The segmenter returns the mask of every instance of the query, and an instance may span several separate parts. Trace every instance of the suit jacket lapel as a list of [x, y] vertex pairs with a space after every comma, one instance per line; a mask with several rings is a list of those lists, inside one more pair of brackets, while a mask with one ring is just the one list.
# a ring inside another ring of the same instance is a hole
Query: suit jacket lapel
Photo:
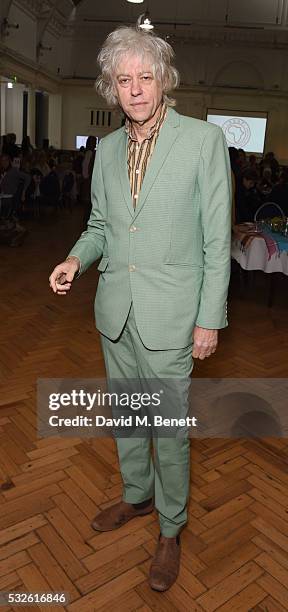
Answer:
[[151, 189], [164, 162], [179, 134], [180, 117], [173, 109], [169, 108], [167, 116], [162, 126], [150, 161], [148, 165], [142, 185], [134, 216], [136, 218], [144, 205]]
[[128, 173], [127, 156], [127, 136], [124, 128], [121, 136], [119, 145], [118, 150], [118, 166], [121, 185], [124, 198], [131, 217], [133, 216], [134, 212], [131, 194], [131, 190]]

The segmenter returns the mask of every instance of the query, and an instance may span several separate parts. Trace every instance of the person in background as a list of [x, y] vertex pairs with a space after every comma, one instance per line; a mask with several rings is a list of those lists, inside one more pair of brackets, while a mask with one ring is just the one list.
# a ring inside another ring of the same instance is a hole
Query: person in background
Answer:
[[30, 175], [31, 181], [26, 191], [25, 204], [25, 208], [31, 209], [39, 215], [40, 211], [40, 199], [41, 195], [40, 190], [40, 185], [43, 178], [41, 171], [37, 168], [31, 168]]
[[13, 167], [11, 158], [6, 154], [2, 154], [0, 158], [0, 191], [6, 194], [15, 196], [17, 192], [21, 190], [21, 184], [23, 187], [20, 196], [21, 201], [24, 201], [25, 195], [26, 190], [30, 183], [31, 178], [26, 172], [20, 171], [17, 167]]
[[57, 151], [53, 145], [50, 145], [48, 149], [48, 151], [46, 155], [46, 159], [52, 159], [55, 161], [55, 165], [58, 166], [60, 160], [59, 159], [59, 151]]
[[26, 173], [29, 174], [31, 173], [31, 170], [33, 166], [33, 154], [31, 153], [28, 154], [22, 157], [21, 164], [21, 170]]
[[231, 169], [232, 196], [232, 227], [236, 222], [236, 205], [235, 201], [236, 191], [236, 182], [237, 178], [239, 175], [239, 163], [238, 165], [239, 155], [238, 150], [234, 147], [229, 147], [229, 153]]
[[85, 155], [85, 147], [81, 146], [79, 151], [77, 151], [74, 157], [72, 164], [72, 169], [75, 174], [76, 186], [76, 193], [77, 199], [80, 197], [82, 181], [82, 170], [83, 162]]
[[258, 180], [257, 187], [258, 190], [262, 197], [264, 201], [268, 199], [270, 200], [273, 187], [272, 175], [272, 171], [270, 167], [264, 167], [262, 177]]
[[80, 149], [76, 153], [73, 160], [72, 167], [73, 171], [77, 174], [75, 175], [81, 175], [82, 177], [82, 168], [85, 155], [85, 147], [81, 145]]
[[49, 165], [47, 164], [47, 160], [45, 151], [43, 150], [39, 151], [35, 150], [33, 156], [32, 167], [37, 169], [40, 170], [41, 174], [44, 176], [48, 175], [50, 171]]
[[7, 134], [4, 142], [3, 141], [2, 154], [8, 155], [10, 157], [11, 161], [15, 158], [13, 157], [18, 157], [20, 152], [18, 147], [16, 144], [16, 134], [12, 133], [8, 133], [10, 134]]
[[1, 222], [0, 243], [2, 244], [4, 238], [4, 243], [13, 246], [17, 246], [21, 244], [26, 234], [26, 229], [19, 224], [19, 217], [22, 211], [26, 195], [26, 191], [29, 187], [31, 176], [24, 172], [20, 171], [17, 167], [13, 167], [11, 158], [7, 155], [0, 156], [0, 192], [6, 195], [12, 196], [12, 198], [3, 199], [1, 206], [1, 215], [0, 213]]
[[239, 148], [238, 151], [238, 156], [239, 154], [238, 160], [238, 164], [240, 168], [241, 172], [248, 167], [248, 163], [246, 153], [242, 148]]
[[249, 157], [248, 162], [249, 168], [257, 172], [258, 176], [260, 175], [259, 166], [258, 167], [257, 157], [253, 154], [252, 153]]
[[0, 244], [15, 247], [21, 245], [28, 231], [19, 223], [19, 215], [25, 196], [25, 192], [31, 180], [30, 176], [22, 172], [17, 168], [12, 166], [12, 159], [6, 154], [0, 156], [0, 192], [10, 197], [1, 199], [0, 220]]
[[91, 168], [93, 169], [95, 157], [96, 142], [96, 137], [91, 135], [87, 138], [86, 145], [86, 149], [82, 165], [82, 174], [84, 179], [90, 179], [92, 175]]
[[286, 216], [288, 216], [288, 169], [287, 167], [281, 172], [279, 183], [274, 186], [271, 193], [270, 201], [278, 204], [281, 208]]
[[87, 138], [86, 145], [86, 149], [84, 157], [82, 164], [82, 179], [81, 194], [80, 198], [83, 203], [85, 208], [84, 213], [84, 225], [86, 225], [90, 216], [92, 204], [91, 201], [91, 187], [92, 175], [95, 158], [96, 140], [96, 136], [91, 135]]
[[60, 194], [60, 184], [58, 176], [56, 170], [56, 166], [55, 161], [52, 157], [48, 162], [49, 172], [46, 176], [44, 176], [40, 184], [40, 191], [42, 203], [49, 206], [53, 206], [57, 207], [59, 202]]
[[273, 152], [268, 152], [260, 163], [261, 174], [263, 175], [265, 168], [270, 168], [271, 170], [271, 180], [273, 184], [274, 184], [278, 181], [280, 168], [278, 161], [277, 161]]
[[27, 136], [23, 138], [21, 147], [22, 157], [23, 158], [25, 158], [33, 153], [34, 149], [30, 141], [30, 137], [28, 136]]
[[236, 213], [236, 223], [253, 222], [255, 214], [262, 201], [256, 188], [258, 177], [257, 172], [249, 168], [244, 170], [237, 180], [235, 201]]

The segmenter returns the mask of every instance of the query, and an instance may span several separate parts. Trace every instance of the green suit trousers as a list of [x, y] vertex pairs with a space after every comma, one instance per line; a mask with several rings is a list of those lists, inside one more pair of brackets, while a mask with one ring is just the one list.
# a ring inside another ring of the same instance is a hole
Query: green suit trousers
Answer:
[[[133, 438], [116, 438], [120, 466], [123, 482], [123, 500], [129, 503], [138, 503], [154, 496], [156, 508], [159, 514], [160, 530], [165, 537], [175, 537], [187, 521], [187, 505], [189, 493], [190, 461], [190, 441], [188, 437], [156, 437]], [[118, 340], [114, 341], [101, 334], [101, 340], [108, 379], [166, 379], [187, 379], [188, 386], [193, 365], [192, 352], [192, 344], [184, 348], [164, 350], [152, 350], [145, 347], [138, 332], [134, 316], [133, 305], [132, 305], [124, 328]], [[186, 418], [188, 410], [188, 404], [180, 393], [172, 414], [176, 418]], [[150, 453], [152, 440], [154, 453]]]

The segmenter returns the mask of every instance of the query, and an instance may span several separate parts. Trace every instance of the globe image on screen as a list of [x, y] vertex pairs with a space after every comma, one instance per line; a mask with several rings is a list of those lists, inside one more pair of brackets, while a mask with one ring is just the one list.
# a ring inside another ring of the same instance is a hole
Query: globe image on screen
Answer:
[[223, 124], [222, 129], [225, 135], [226, 139], [230, 146], [233, 146], [237, 148], [242, 148], [246, 146], [249, 142], [251, 135], [250, 127], [247, 122], [242, 119], [238, 118], [231, 118]]

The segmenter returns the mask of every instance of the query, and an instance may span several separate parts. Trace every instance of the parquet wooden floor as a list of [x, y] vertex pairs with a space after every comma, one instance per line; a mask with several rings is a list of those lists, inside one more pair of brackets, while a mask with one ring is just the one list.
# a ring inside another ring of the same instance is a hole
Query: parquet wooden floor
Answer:
[[[29, 234], [24, 246], [13, 249], [1, 246], [1, 315], [0, 472], [0, 591], [65, 591], [71, 599], [66, 606], [51, 606], [44, 609], [87, 612], [117, 609], [124, 612], [156, 610], [160, 612], [187, 611], [255, 612], [288, 610], [288, 447], [286, 439], [214, 439], [193, 441], [191, 455], [191, 494], [188, 526], [182, 534], [183, 555], [179, 579], [169, 592], [161, 594], [149, 590], [147, 575], [158, 535], [157, 513], [134, 520], [115, 532], [96, 534], [89, 525], [97, 511], [121, 498], [121, 484], [113, 439], [36, 438], [35, 386], [37, 377], [104, 377], [104, 367], [97, 333], [93, 321], [93, 300], [97, 278], [94, 266], [73, 288], [70, 296], [55, 297], [48, 288], [48, 276], [55, 263], [62, 260], [78, 234], [81, 223], [81, 210], [63, 211], [55, 224], [49, 217], [28, 222]], [[214, 377], [287, 377], [288, 361], [287, 278], [279, 278], [273, 308], [269, 310], [265, 305], [266, 286], [261, 276], [243, 293], [239, 292], [237, 270], [231, 284], [229, 328], [222, 332], [219, 349], [212, 359], [195, 364], [195, 376]], [[1, 610], [18, 610], [17, 605], [11, 608], [3, 606]], [[32, 606], [23, 606], [23, 610], [35, 610]]]

